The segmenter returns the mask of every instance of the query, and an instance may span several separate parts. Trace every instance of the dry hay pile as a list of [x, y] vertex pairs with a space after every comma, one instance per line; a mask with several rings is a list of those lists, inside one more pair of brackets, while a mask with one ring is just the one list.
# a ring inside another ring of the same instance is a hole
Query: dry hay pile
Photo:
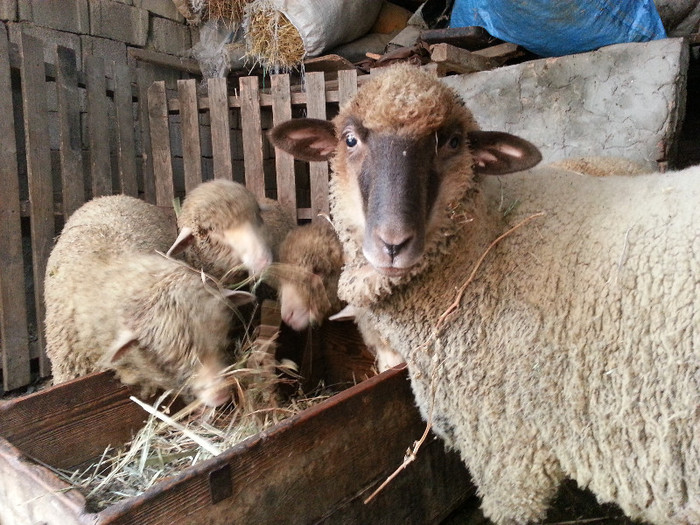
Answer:
[[226, 372], [233, 386], [235, 402], [216, 408], [206, 408], [197, 400], [169, 416], [175, 397], [172, 392], [166, 392], [151, 405], [131, 396], [131, 400], [146, 410], [150, 415], [145, 425], [130, 441], [120, 447], [108, 447], [95, 463], [75, 471], [58, 469], [45, 465], [62, 479], [85, 495], [87, 507], [90, 511], [97, 512], [125, 499], [138, 496], [159, 482], [195, 464], [218, 455], [249, 437], [328, 398], [337, 391], [320, 385], [317, 390], [307, 395], [299, 392], [283, 404], [277, 388], [281, 382], [296, 383], [294, 366], [284, 363], [274, 363], [274, 371], [267, 367], [257, 367], [251, 363], [260, 363], [260, 350], [251, 345]]
[[265, 70], [275, 73], [282, 72], [288, 72], [301, 66], [305, 53], [304, 41], [298, 31], [285, 15], [276, 9], [269, 0], [257, 0], [249, 5], [246, 9], [246, 46], [248, 56]]
[[228, 26], [242, 23], [245, 6], [254, 0], [173, 0], [177, 9], [190, 24], [197, 25], [203, 22], [210, 20], [220, 21]]
[[253, 65], [259, 65], [266, 71], [275, 72], [288, 72], [301, 66], [306, 53], [301, 35], [287, 17], [277, 9], [272, 1], [268, 0], [173, 0], [179, 11], [191, 25], [199, 25], [209, 21], [214, 21], [229, 29], [243, 27], [246, 57]]

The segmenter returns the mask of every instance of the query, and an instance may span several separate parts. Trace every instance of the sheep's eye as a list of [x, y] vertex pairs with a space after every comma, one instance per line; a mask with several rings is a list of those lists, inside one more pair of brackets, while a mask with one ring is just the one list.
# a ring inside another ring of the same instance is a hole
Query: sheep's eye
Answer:
[[356, 146], [358, 142], [357, 138], [352, 134], [348, 133], [345, 138], [346, 145], [350, 148], [352, 148]]
[[458, 134], [454, 134], [450, 139], [448, 143], [449, 147], [453, 149], [454, 149], [458, 148], [461, 144], [462, 140], [461, 141], [461, 136]]

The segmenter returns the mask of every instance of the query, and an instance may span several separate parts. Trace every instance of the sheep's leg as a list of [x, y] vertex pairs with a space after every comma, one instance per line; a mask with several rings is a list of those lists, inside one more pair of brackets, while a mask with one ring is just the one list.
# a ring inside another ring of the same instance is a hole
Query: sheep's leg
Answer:
[[545, 518], [548, 507], [564, 477], [557, 461], [547, 449], [532, 449], [532, 443], [526, 447], [521, 443], [517, 443], [507, 452], [503, 450], [495, 451], [488, 464], [481, 479], [476, 481], [482, 501], [482, 510], [487, 517], [499, 524], [523, 524], [540, 521]]

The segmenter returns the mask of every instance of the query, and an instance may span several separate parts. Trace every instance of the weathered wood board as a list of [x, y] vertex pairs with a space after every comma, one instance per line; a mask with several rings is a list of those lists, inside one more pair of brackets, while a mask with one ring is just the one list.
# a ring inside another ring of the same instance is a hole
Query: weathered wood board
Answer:
[[404, 369], [393, 369], [369, 379], [246, 440], [220, 455], [187, 469], [157, 485], [140, 496], [117, 503], [96, 514], [86, 510], [84, 497], [34, 460], [61, 467], [77, 466], [100, 455], [106, 444], [117, 445], [126, 441], [134, 430], [141, 426], [147, 415], [128, 399], [129, 390], [116, 382], [108, 373], [96, 374], [0, 405], [0, 524], [15, 525], [40, 522], [50, 524], [113, 524], [140, 523], [171, 525], [175, 523], [239, 524], [290, 523], [437, 523], [474, 493], [465, 468], [457, 456], [444, 451], [443, 443], [431, 436], [419, 451], [417, 459], [367, 505], [363, 501], [402, 463], [405, 451], [423, 434], [425, 426], [416, 409]]

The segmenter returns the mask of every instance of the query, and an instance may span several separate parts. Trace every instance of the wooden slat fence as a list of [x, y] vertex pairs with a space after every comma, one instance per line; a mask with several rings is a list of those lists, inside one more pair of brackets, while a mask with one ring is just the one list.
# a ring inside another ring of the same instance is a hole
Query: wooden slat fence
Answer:
[[[134, 121], [134, 106], [146, 93], [145, 76], [131, 66], [114, 64], [112, 74], [107, 75], [104, 61], [98, 57], [87, 57], [82, 70], [74, 50], [62, 47], [54, 47], [53, 60], [45, 63], [45, 44], [32, 36], [21, 34], [17, 45], [11, 44], [4, 25], [0, 24], [0, 201], [0, 337], [2, 390], [12, 390], [29, 384], [38, 375], [42, 377], [50, 375], [50, 364], [45, 356], [43, 328], [44, 312], [43, 293], [44, 271], [55, 237], [67, 217], [90, 197], [119, 192], [153, 199], [153, 187], [148, 154], [141, 156], [150, 143], [142, 104], [139, 122]], [[142, 144], [141, 153], [137, 152], [137, 143]]]
[[54, 47], [53, 60], [44, 63], [45, 44], [31, 36], [21, 35], [19, 45], [9, 44], [6, 29], [0, 24], [0, 165], [0, 335], [2, 391], [14, 390], [29, 384], [36, 378], [50, 376], [50, 364], [45, 355], [43, 286], [46, 263], [57, 234], [71, 213], [93, 196], [121, 193], [137, 196], [161, 206], [172, 207], [174, 197], [181, 197], [198, 184], [213, 177], [242, 181], [256, 196], [277, 198], [299, 222], [313, 220], [321, 213], [328, 213], [328, 164], [324, 162], [302, 163], [271, 146], [264, 134], [270, 127], [291, 117], [307, 115], [319, 119], [333, 118], [340, 104], [356, 93], [357, 79], [355, 70], [338, 72], [338, 82], [325, 82], [324, 72], [307, 73], [302, 88], [291, 87], [288, 75], [274, 75], [263, 85], [258, 77], [240, 77], [238, 89], [231, 89], [226, 79], [209, 79], [203, 96], [195, 79], [177, 81], [177, 90], [167, 90], [164, 82], [152, 82], [146, 72], [126, 65], [106, 64], [100, 57], [86, 57], [82, 70], [73, 49]]
[[[321, 119], [331, 118], [341, 104], [353, 96], [357, 88], [356, 70], [338, 71], [338, 87], [328, 88], [322, 72], [308, 72], [301, 90], [291, 89], [289, 75], [272, 75], [267, 89], [261, 89], [259, 77], [241, 77], [238, 92], [227, 93], [225, 79], [208, 79], [206, 89], [208, 96], [196, 96], [196, 80], [179, 80], [177, 94], [169, 97], [163, 82], [156, 82], [149, 88], [148, 99], [154, 170], [159, 205], [170, 206], [174, 197], [181, 197], [187, 190], [209, 178], [223, 178], [242, 182], [258, 197], [275, 197], [299, 221], [313, 220], [320, 213], [328, 213], [328, 162], [300, 163], [284, 152], [272, 150], [265, 136], [267, 129], [294, 116], [306, 115]], [[184, 175], [184, 192], [176, 189], [179, 184], [173, 180], [175, 151], [181, 152]], [[210, 143], [211, 159], [202, 152], [204, 142]], [[212, 168], [207, 175], [202, 164], [210, 159]], [[237, 164], [233, 151], [241, 150], [242, 162]], [[180, 137], [181, 144], [175, 144], [175, 137]], [[203, 120], [209, 123], [208, 127], [201, 124]]]

